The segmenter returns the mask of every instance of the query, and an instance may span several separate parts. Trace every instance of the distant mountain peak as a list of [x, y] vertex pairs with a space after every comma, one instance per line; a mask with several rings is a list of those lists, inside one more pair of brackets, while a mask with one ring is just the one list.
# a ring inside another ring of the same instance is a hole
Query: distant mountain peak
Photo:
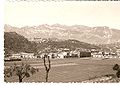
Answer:
[[107, 26], [102, 26], [90, 27], [82, 25], [71, 25], [73, 26], [62, 25], [57, 23], [52, 25], [44, 24], [37, 26], [32, 26], [22, 27], [18, 29], [19, 28], [8, 25], [5, 25], [5, 32], [15, 32], [19, 34], [24, 36], [30, 40], [34, 40], [34, 38], [44, 38], [48, 39], [46, 38], [54, 39], [56, 38], [62, 40], [74, 39], [77, 40], [88, 43], [95, 44], [107, 44], [114, 43], [118, 41], [120, 41], [120, 30], [112, 29]]

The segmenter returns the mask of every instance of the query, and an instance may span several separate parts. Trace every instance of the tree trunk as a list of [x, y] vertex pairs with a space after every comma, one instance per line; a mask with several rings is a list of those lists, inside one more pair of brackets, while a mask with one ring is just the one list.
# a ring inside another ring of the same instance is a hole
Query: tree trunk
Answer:
[[45, 60], [46, 56], [44, 56], [43, 59], [46, 72], [46, 78], [45, 76], [46, 82], [48, 82], [48, 78], [49, 70], [51, 69], [51, 65], [50, 61], [49, 56], [47, 56], [48, 62], [49, 63], [47, 68], [46, 59]]
[[20, 75], [19, 77], [19, 83], [23, 82], [22, 81], [22, 79]]
[[46, 82], [48, 82], [48, 72], [46, 70]]
[[22, 81], [22, 79], [19, 79], [20, 84]]

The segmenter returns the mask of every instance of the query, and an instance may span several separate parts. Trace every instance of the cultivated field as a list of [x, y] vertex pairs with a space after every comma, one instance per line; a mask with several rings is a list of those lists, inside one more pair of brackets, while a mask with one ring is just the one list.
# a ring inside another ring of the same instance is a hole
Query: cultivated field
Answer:
[[[116, 63], [120, 64], [120, 59], [106, 59], [84, 58], [72, 58], [70, 59], [53, 59], [51, 60], [52, 66], [51, 71], [50, 69], [49, 77], [48, 81], [51, 82], [79, 82], [90, 79], [94, 77], [95, 77], [108, 74], [115, 74], [115, 73], [112, 69], [112, 68]], [[41, 59], [37, 60], [26, 60], [22, 61], [22, 62], [29, 64], [34, 67], [39, 68], [39, 72], [38, 72], [32, 76], [31, 76], [28, 78], [23, 79], [23, 82], [45, 82], [45, 70], [43, 64], [43, 60]], [[7, 82], [18, 82], [18, 80], [16, 76], [12, 76], [14, 77], [7, 78]], [[21, 64], [21, 61], [17, 62], [5, 62], [5, 67], [7, 67], [13, 65], [14, 63]]]

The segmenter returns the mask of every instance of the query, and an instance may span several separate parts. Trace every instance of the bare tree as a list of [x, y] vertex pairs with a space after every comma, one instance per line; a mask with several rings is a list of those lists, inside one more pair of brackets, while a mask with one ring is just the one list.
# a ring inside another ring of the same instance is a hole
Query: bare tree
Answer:
[[[46, 79], [45, 77], [46, 81], [47, 82], [48, 82], [48, 78], [49, 72], [51, 68], [50, 57], [48, 55], [44, 55], [43, 59], [46, 72]], [[47, 58], [48, 64], [47, 66], [46, 58]]]
[[48, 47], [43, 50], [42, 53], [44, 53], [43, 60], [44, 65], [46, 73], [45, 80], [46, 78], [46, 82], [48, 82], [49, 70], [50, 72], [51, 67], [51, 63], [50, 56], [48, 56], [49, 53], [57, 50], [53, 47], [54, 46], [48, 45]]

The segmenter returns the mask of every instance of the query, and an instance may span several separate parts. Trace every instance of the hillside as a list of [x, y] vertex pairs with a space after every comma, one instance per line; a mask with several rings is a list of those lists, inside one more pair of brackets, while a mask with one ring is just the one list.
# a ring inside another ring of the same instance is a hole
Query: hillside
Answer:
[[5, 38], [4, 42], [5, 54], [13, 53], [24, 52], [35, 52], [35, 46], [36, 44], [29, 41], [27, 40], [29, 39], [27, 39], [23, 36], [20, 35], [15, 32], [5, 32], [4, 35], [4, 40]]
[[54, 41], [49, 39], [48, 41], [40, 43], [38, 43], [37, 48], [40, 49], [47, 48], [45, 47], [52, 46], [50, 47], [58, 49], [63, 48], [67, 48], [71, 50], [75, 50], [77, 48], [81, 50], [83, 50], [88, 49], [86, 50], [95, 49], [100, 49], [100, 47], [93, 45], [87, 43], [81, 42], [77, 40], [70, 39], [61, 41]]
[[66, 40], [70, 39], [79, 40], [79, 41], [93, 44], [108, 44], [120, 42], [120, 30], [114, 29], [108, 28], [110, 27], [104, 26], [91, 27], [80, 25], [74, 25], [70, 26], [57, 24], [51, 25], [44, 24], [42, 25], [37, 26], [33, 26], [29, 27], [29, 26], [19, 28], [17, 27], [13, 27], [9, 25], [5, 25], [4, 30], [5, 28], [5, 32], [15, 32], [19, 34], [24, 36], [25, 37], [29, 40], [32, 41], [37, 41], [35, 40], [39, 41], [35, 38], [39, 38], [43, 39], [46, 38], [44, 39], [51, 38], [56, 39], [56, 38], [60, 40]]
[[105, 50], [109, 50], [110, 51], [111, 50], [115, 52], [118, 50], [116, 49], [120, 49], [120, 43], [118, 41], [117, 43], [113, 43], [109, 44], [97, 45], [100, 47]]
[[48, 47], [51, 46], [51, 50], [52, 48], [54, 49], [67, 48], [71, 50], [75, 50], [77, 48], [81, 50], [85, 50], [96, 49], [101, 49], [97, 46], [93, 45], [87, 43], [81, 42], [77, 40], [70, 39], [66, 40], [61, 40], [63, 41], [56, 39], [43, 39], [47, 41], [36, 43], [38, 42], [33, 42], [28, 40], [28, 39], [23, 36], [18, 34], [15, 32], [5, 32], [4, 35], [5, 40], [4, 42], [5, 54], [8, 54], [22, 52], [31, 52], [36, 53], [43, 50]]

